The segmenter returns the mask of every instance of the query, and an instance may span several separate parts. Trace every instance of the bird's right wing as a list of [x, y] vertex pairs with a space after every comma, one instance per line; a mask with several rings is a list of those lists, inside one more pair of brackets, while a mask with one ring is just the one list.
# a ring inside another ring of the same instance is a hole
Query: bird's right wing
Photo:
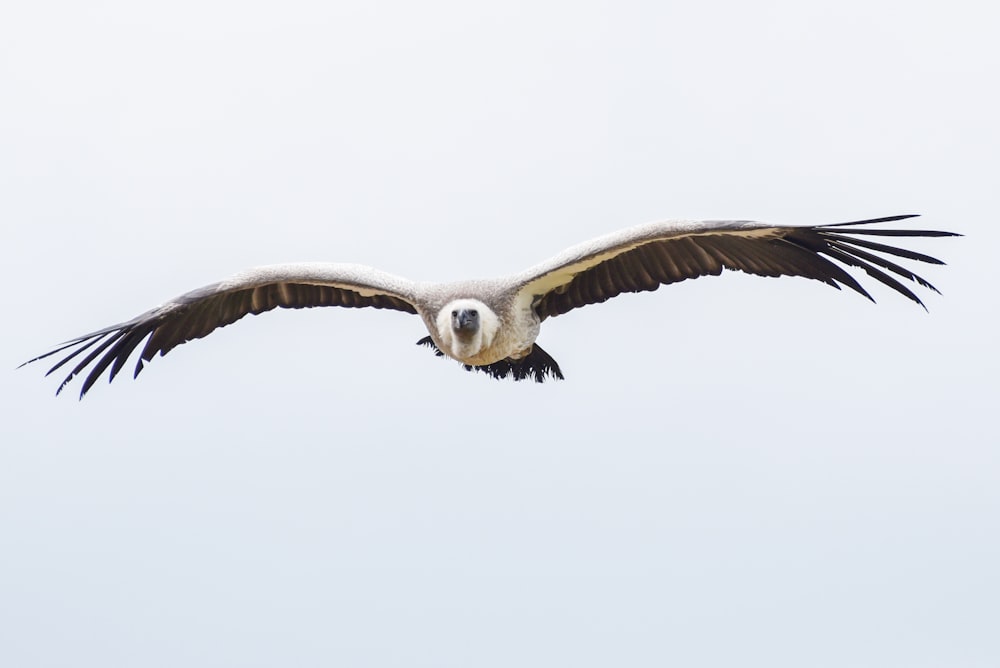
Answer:
[[322, 306], [369, 307], [417, 313], [415, 303], [416, 285], [405, 279], [362, 265], [322, 263], [298, 263], [257, 267], [224, 280], [181, 295], [131, 320], [78, 337], [51, 351], [30, 360], [26, 364], [68, 351], [45, 375], [51, 374], [87, 351], [58, 387], [57, 394], [78, 374], [92, 364], [81, 389], [81, 398], [110, 365], [109, 381], [114, 379], [135, 349], [146, 339], [135, 368], [134, 377], [142, 370], [144, 361], [149, 361], [158, 353], [162, 356], [178, 345], [202, 337], [249, 314], [257, 314], [277, 308], [302, 308]]

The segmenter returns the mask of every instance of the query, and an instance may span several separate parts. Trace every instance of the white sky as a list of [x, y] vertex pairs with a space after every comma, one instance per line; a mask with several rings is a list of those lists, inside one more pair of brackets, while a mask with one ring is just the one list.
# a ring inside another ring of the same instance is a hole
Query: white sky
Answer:
[[[996, 270], [1000, 172], [998, 11], [984, 2], [545, 3], [201, 2], [23, 2], [0, 10], [0, 249], [6, 294], [0, 432], [0, 666], [910, 666], [992, 666], [1000, 663], [1000, 482]], [[412, 344], [425, 334], [418, 319], [400, 314], [332, 309], [275, 313], [248, 319], [156, 360], [138, 380], [100, 384], [80, 403], [76, 384], [57, 400], [42, 367], [12, 368], [60, 341], [128, 318], [170, 297], [256, 264], [303, 260], [355, 261], [424, 281], [482, 277], [517, 271], [579, 241], [634, 224], [665, 218], [747, 218], [779, 223], [814, 224], [909, 212], [925, 214], [915, 224], [968, 235], [911, 244], [950, 265], [919, 268], [945, 295], [925, 294], [930, 314], [869, 280], [878, 305], [811, 281], [724, 275], [625, 297], [546, 322], [539, 342], [563, 367], [564, 383], [503, 383], [468, 373]]]

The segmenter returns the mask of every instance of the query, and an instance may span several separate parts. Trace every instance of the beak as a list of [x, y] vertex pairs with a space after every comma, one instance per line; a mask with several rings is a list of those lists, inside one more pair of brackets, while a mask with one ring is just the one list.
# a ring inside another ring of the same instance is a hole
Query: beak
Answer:
[[459, 329], [469, 329], [475, 326], [476, 320], [475, 315], [464, 309], [459, 311], [455, 318], [456, 323]]

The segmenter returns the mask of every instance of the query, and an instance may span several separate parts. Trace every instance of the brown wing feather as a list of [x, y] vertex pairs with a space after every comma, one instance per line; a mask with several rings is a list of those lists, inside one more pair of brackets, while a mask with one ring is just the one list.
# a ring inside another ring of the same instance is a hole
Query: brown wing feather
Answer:
[[193, 291], [126, 322], [79, 337], [54, 350], [33, 359], [24, 364], [65, 353], [46, 375], [53, 373], [72, 361], [77, 362], [59, 386], [57, 394], [76, 376], [92, 365], [85, 378], [80, 393], [81, 399], [110, 365], [109, 381], [114, 379], [134, 351], [145, 341], [135, 368], [133, 378], [142, 371], [144, 364], [158, 354], [162, 356], [177, 346], [189, 341], [203, 337], [250, 314], [256, 315], [277, 308], [304, 308], [326, 306], [389, 309], [416, 314], [416, 309], [403, 293], [395, 294], [379, 286], [359, 285], [354, 289], [338, 285], [322, 285], [288, 280], [228, 287], [226, 282], [215, 284]]
[[[928, 230], [899, 230], [843, 229], [842, 225], [856, 226], [900, 220], [912, 216], [896, 216], [844, 224], [809, 227], [774, 227], [737, 221], [731, 224], [685, 226], [673, 237], [668, 229], [660, 234], [645, 232], [646, 238], [624, 238], [616, 248], [596, 248], [591, 254], [571, 252], [567, 261], [554, 263], [524, 280], [525, 287], [544, 286], [543, 293], [535, 296], [535, 309], [541, 319], [562, 314], [585, 305], [599, 303], [623, 293], [656, 290], [659, 286], [708, 275], [719, 275], [724, 268], [764, 276], [800, 276], [821, 281], [834, 287], [846, 286], [872, 300], [870, 295], [842, 265], [857, 268], [922, 306], [922, 302], [916, 294], [888, 273], [892, 273], [936, 291], [929, 282], [907, 269], [880, 256], [876, 252], [928, 263], [943, 264], [940, 260], [923, 254], [854, 237], [861, 234], [891, 237], [919, 237], [958, 236], [953, 233]], [[553, 276], [565, 275], [565, 280], [553, 286]], [[592, 258], [609, 256], [595, 264]]]

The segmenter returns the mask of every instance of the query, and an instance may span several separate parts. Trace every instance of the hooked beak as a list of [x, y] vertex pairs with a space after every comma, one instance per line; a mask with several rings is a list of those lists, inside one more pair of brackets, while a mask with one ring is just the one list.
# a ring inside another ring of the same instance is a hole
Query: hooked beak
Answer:
[[474, 330], [478, 328], [478, 311], [467, 309], [461, 309], [453, 314], [453, 327], [457, 330]]

